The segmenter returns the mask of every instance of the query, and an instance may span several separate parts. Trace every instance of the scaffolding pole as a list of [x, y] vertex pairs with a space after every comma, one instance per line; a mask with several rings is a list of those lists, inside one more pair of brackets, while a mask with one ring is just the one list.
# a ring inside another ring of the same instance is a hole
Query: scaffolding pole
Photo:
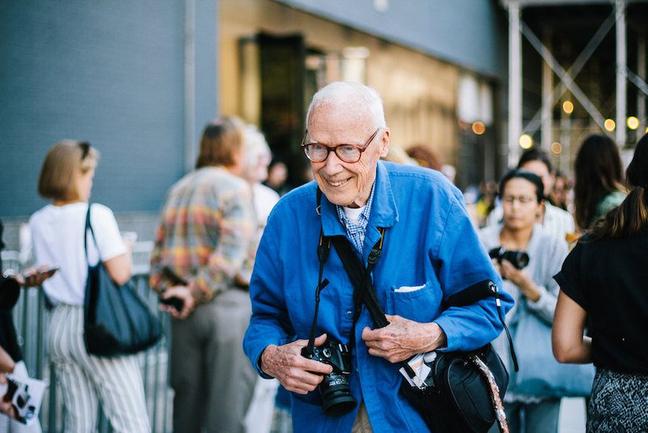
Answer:
[[512, 167], [516, 165], [520, 155], [519, 138], [522, 132], [522, 57], [520, 23], [520, 9], [518, 0], [511, 0], [508, 4], [509, 26], [509, 63], [508, 67], [509, 77], [508, 123], [508, 165]]
[[[552, 140], [553, 116], [553, 108], [554, 104], [553, 95], [553, 73], [549, 64], [545, 61], [543, 61], [542, 70], [542, 100], [541, 145], [544, 150], [549, 151]], [[551, 49], [551, 35], [549, 31], [544, 31], [544, 45], [543, 50], [549, 52]]]
[[616, 139], [617, 145], [621, 147], [625, 146], [627, 137], [626, 134], [626, 116], [627, 90], [626, 71], [627, 63], [626, 40], [626, 21], [625, 12], [626, 0], [616, 0], [615, 4], [616, 24]]

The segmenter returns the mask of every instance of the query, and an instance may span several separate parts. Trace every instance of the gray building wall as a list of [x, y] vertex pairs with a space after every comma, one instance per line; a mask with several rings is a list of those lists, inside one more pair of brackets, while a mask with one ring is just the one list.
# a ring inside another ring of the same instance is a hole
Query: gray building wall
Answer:
[[[282, 3], [315, 14], [400, 44], [417, 49], [438, 58], [488, 76], [501, 79], [505, 77], [507, 65], [506, 60], [506, 23], [504, 15], [496, 0], [305, 0], [275, 0]], [[386, 3], [387, 7], [383, 12], [375, 6]]]
[[[117, 213], [157, 214], [168, 187], [185, 172], [186, 162], [194, 156], [196, 141], [205, 122], [214, 117], [217, 110], [217, 0], [174, 0], [110, 1], [62, 0], [58, 1], [26, 0], [0, 0], [0, 217], [10, 221], [23, 219], [44, 204], [36, 193], [38, 172], [47, 148], [62, 137], [89, 140], [102, 153], [94, 184], [93, 200], [108, 205]], [[185, 98], [185, 16], [187, 4], [195, 4], [194, 34], [195, 50], [195, 95]], [[195, 137], [188, 155], [185, 148], [186, 136]], [[196, 116], [186, 119], [187, 106]]]

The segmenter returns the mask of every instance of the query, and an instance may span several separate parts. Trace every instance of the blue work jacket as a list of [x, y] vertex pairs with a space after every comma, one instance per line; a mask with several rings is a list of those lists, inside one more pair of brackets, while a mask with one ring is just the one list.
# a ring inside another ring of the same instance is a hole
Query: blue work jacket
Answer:
[[[468, 306], [440, 309], [443, 299], [481, 281], [492, 280], [501, 288], [501, 281], [479, 240], [464, 207], [461, 193], [440, 174], [428, 169], [378, 162], [372, 207], [364, 241], [362, 261], [366, 264], [369, 253], [380, 237], [379, 228], [385, 228], [385, 239], [381, 256], [372, 273], [378, 300], [387, 314], [395, 314], [419, 322], [436, 322], [446, 333], [448, 351], [477, 349], [497, 337], [502, 329], [493, 297]], [[323, 195], [321, 205], [321, 217], [316, 210], [316, 184], [312, 182], [294, 190], [282, 198], [271, 214], [259, 247], [250, 286], [252, 317], [244, 339], [244, 350], [261, 375], [259, 360], [264, 349], [271, 344], [281, 345], [299, 339], [307, 339], [314, 313], [315, 290], [318, 280], [317, 248], [321, 227], [325, 236], [347, 235], [334, 206]], [[373, 433], [411, 432], [420, 433], [429, 431], [421, 417], [399, 393], [402, 377], [398, 371], [398, 365], [370, 355], [361, 337], [363, 327], [372, 327], [371, 319], [364, 305], [354, 326], [354, 289], [335, 250], [332, 248], [322, 276], [331, 282], [321, 292], [317, 335], [323, 333], [344, 343], [349, 343], [354, 333], [353, 364], [350, 386], [356, 401], [365, 403]], [[319, 391], [315, 390], [307, 395], [292, 394], [293, 425], [295, 433], [346, 433], [351, 431], [358, 409], [339, 417], [326, 416], [322, 409]], [[505, 312], [512, 306], [512, 299], [503, 293]]]

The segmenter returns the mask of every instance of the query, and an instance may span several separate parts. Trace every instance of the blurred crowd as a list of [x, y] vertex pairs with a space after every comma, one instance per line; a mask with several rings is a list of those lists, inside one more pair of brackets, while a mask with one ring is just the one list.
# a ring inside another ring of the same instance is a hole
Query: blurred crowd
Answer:
[[[648, 347], [640, 332], [648, 323], [648, 296], [645, 291], [646, 263], [644, 257], [648, 219], [646, 203], [648, 137], [642, 137], [626, 178], [617, 145], [606, 135], [592, 135], [581, 143], [573, 168], [573, 177], [556, 171], [547, 152], [536, 148], [524, 151], [517, 166], [498, 181], [488, 180], [465, 191], [466, 204], [484, 246], [517, 306], [505, 317], [513, 334], [517, 359], [502, 339], [494, 344], [509, 367], [511, 378], [505, 405], [512, 432], [557, 432], [561, 397], [570, 396], [590, 397], [593, 387], [618, 396], [625, 392], [624, 415], [599, 392], [589, 400], [588, 423], [596, 431], [617, 431], [613, 420], [646, 420]], [[161, 215], [151, 259], [150, 286], [160, 295], [161, 308], [172, 317], [170, 384], [174, 391], [173, 431], [191, 433], [202, 431], [230, 433], [290, 432], [290, 396], [272, 379], [259, 379], [243, 353], [241, 342], [251, 314], [248, 290], [257, 247], [272, 208], [288, 190], [286, 163], [273, 157], [262, 131], [235, 118], [221, 117], [204, 127], [195, 168], [170, 187]], [[20, 275], [3, 275], [0, 295], [0, 371], [24, 378], [26, 374], [10, 313], [21, 287], [41, 285], [52, 307], [48, 347], [51, 360], [59, 375], [64, 400], [66, 432], [93, 432], [99, 404], [116, 432], [150, 432], [141, 375], [132, 354], [104, 359], [86, 353], [83, 332], [83, 309], [88, 265], [102, 261], [113, 280], [124, 285], [132, 276], [131, 243], [123, 239], [111, 209], [98, 203], [90, 206], [93, 177], [100, 160], [99, 151], [86, 142], [66, 140], [53, 144], [44, 160], [39, 179], [39, 194], [51, 202], [33, 214], [29, 222], [34, 246], [34, 267]], [[418, 145], [404, 151], [393, 150], [388, 159], [440, 171], [453, 183], [456, 169], [442, 163], [430, 148]], [[27, 427], [8, 418], [16, 416], [10, 404], [0, 405], [7, 417], [0, 425], [0, 431], [41, 431], [37, 422]], [[82, 227], [88, 215], [96, 236], [96, 244], [85, 246], [86, 234]], [[613, 253], [615, 266], [605, 264]], [[560, 365], [558, 361], [584, 365]]]

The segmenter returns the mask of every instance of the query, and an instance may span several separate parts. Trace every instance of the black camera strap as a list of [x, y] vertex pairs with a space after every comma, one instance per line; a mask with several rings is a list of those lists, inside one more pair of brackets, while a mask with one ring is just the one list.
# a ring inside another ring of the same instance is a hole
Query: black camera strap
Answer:
[[[364, 266], [346, 237], [342, 236], [325, 237], [321, 227], [318, 248], [318, 258], [319, 262], [318, 283], [316, 288], [315, 309], [314, 317], [311, 327], [308, 348], [313, 349], [316, 330], [320, 296], [321, 290], [330, 282], [326, 279], [322, 280], [324, 266], [329, 256], [331, 242], [334, 245], [354, 289], [354, 300], [356, 310], [358, 310], [360, 303], [364, 303], [368, 310], [376, 328], [386, 327], [389, 323], [377, 300], [373, 286], [371, 273], [381, 255], [384, 242], [385, 232], [384, 228], [378, 228], [381, 236], [369, 253], [367, 267]], [[318, 187], [316, 200], [317, 204], [316, 211], [321, 217], [321, 191]], [[405, 361], [401, 365], [411, 378], [415, 377], [415, 373]]]
[[[367, 268], [364, 266], [346, 237], [342, 236], [325, 237], [321, 228], [318, 248], [319, 270], [318, 285], [316, 289], [316, 307], [314, 320], [311, 329], [311, 337], [309, 346], [314, 339], [319, 302], [319, 292], [328, 284], [328, 280], [322, 280], [323, 267], [328, 258], [331, 242], [335, 249], [355, 290], [354, 297], [357, 301], [365, 304], [376, 328], [386, 327], [389, 323], [377, 299], [373, 285], [371, 273], [381, 255], [384, 242], [385, 232], [384, 228], [379, 228], [381, 236], [378, 242], [373, 246], [368, 258]], [[472, 285], [457, 293], [446, 298], [443, 304], [444, 309], [470, 305], [480, 300], [493, 296], [496, 300], [498, 317], [504, 328], [507, 338], [515, 371], [519, 370], [518, 363], [511, 335], [505, 320], [501, 304], [501, 297], [496, 284], [489, 280], [485, 280]], [[401, 365], [411, 378], [416, 375], [407, 362], [400, 362]], [[321, 190], [317, 188], [317, 212], [321, 217]]]

